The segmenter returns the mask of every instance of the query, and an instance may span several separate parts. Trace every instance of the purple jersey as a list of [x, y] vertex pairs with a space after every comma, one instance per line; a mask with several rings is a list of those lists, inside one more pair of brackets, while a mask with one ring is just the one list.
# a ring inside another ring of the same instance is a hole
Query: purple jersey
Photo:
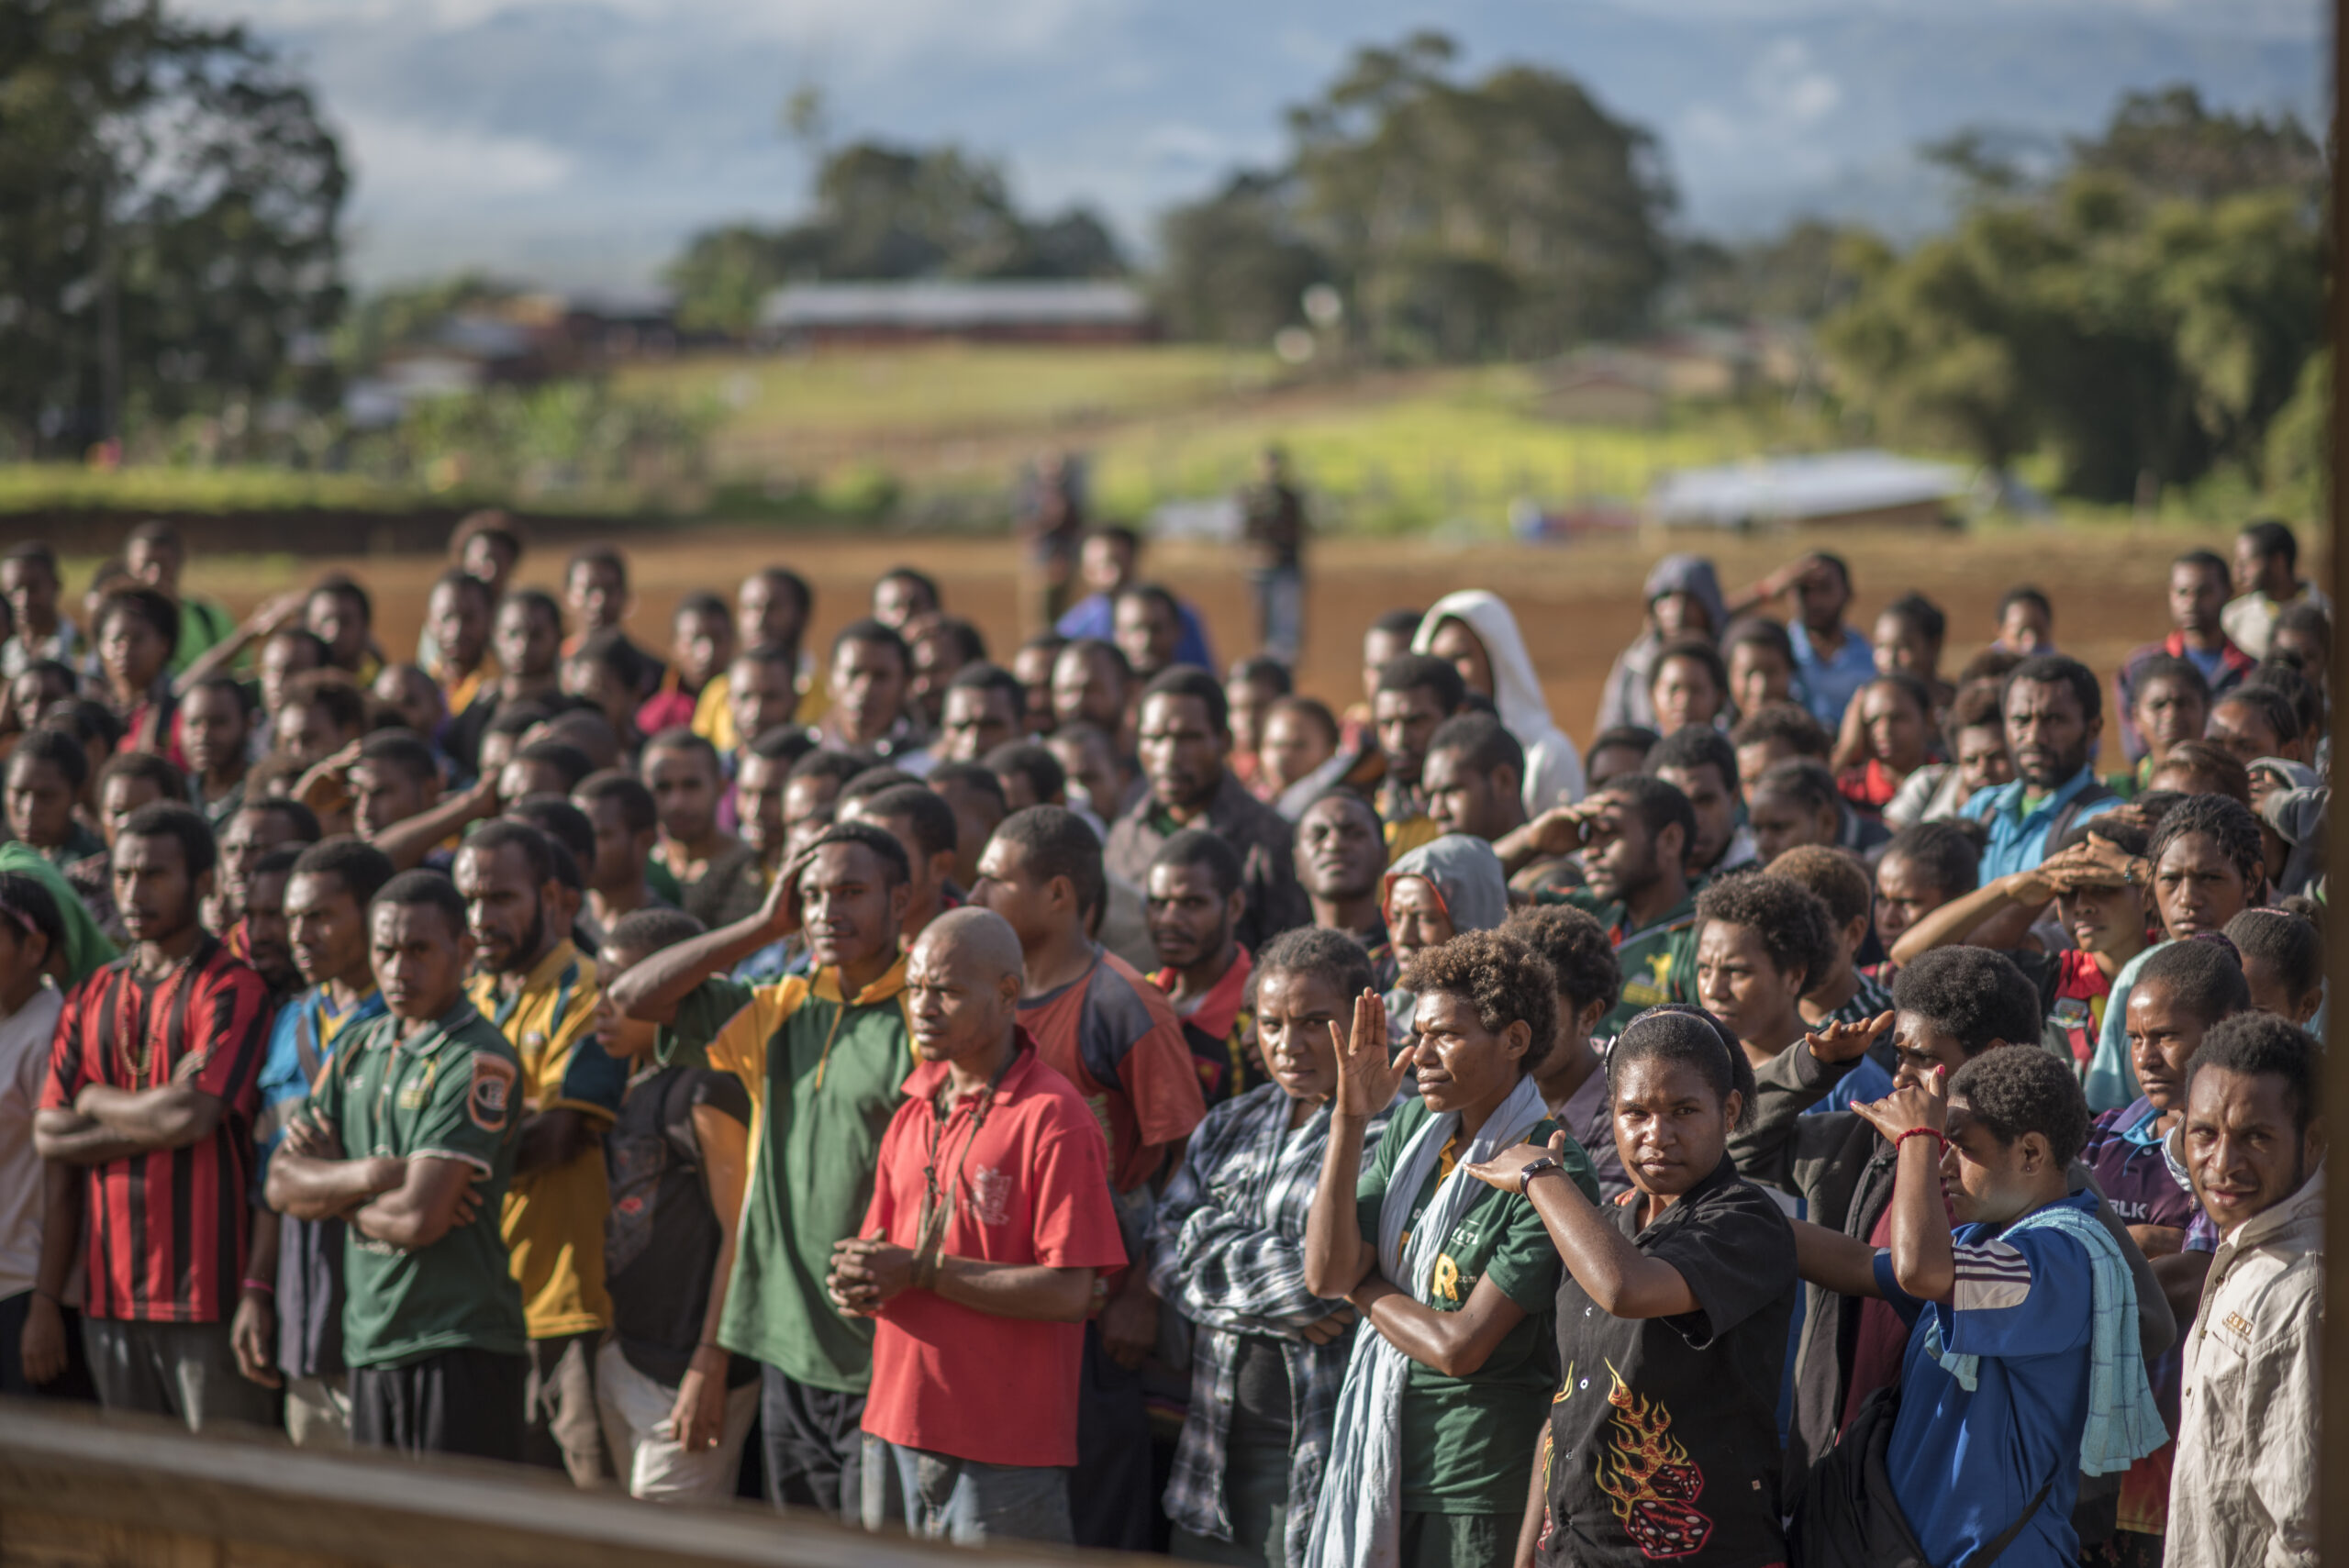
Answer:
[[2080, 1156], [2117, 1216], [2127, 1225], [2151, 1225], [2183, 1230], [2190, 1228], [2199, 1209], [2192, 1195], [2174, 1172], [2161, 1136], [2154, 1128], [2161, 1114], [2143, 1096], [2124, 1108], [2107, 1112], [2096, 1118]]

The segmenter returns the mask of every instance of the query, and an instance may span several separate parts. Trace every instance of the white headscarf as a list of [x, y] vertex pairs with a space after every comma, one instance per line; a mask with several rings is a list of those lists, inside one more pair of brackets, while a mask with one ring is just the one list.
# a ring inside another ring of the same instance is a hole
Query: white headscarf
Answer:
[[1578, 801], [1587, 790], [1582, 762], [1574, 742], [1555, 725], [1512, 612], [1497, 595], [1480, 588], [1448, 594], [1426, 612], [1413, 639], [1412, 651], [1429, 653], [1436, 628], [1446, 619], [1461, 621], [1478, 639], [1486, 652], [1494, 680], [1493, 701], [1500, 720], [1525, 750], [1527, 763], [1521, 795], [1528, 814], [1537, 815], [1552, 806]]

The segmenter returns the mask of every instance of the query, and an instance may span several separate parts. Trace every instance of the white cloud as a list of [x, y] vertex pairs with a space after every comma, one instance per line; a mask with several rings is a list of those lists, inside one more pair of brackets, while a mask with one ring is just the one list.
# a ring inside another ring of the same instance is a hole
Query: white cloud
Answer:
[[1817, 64], [1808, 45], [1797, 39], [1780, 39], [1760, 52], [1747, 74], [1747, 92], [1763, 112], [1775, 119], [1809, 126], [1832, 111], [1843, 101], [1843, 92], [1836, 78]]
[[561, 148], [532, 138], [475, 131], [363, 113], [339, 116], [359, 178], [358, 186], [365, 202], [393, 204], [419, 201], [462, 205], [545, 194], [561, 186], [575, 170], [575, 159]]
[[1221, 165], [1233, 162], [1254, 149], [1247, 143], [1256, 139], [1239, 139], [1197, 124], [1173, 122], [1152, 126], [1140, 139], [1139, 150], [1145, 158], [1159, 163]]
[[775, 218], [801, 200], [807, 170], [775, 120], [784, 95], [803, 84], [824, 91], [834, 137], [958, 141], [1005, 164], [1023, 204], [1052, 211], [1078, 199], [1099, 207], [1137, 244], [1168, 204], [1194, 198], [1238, 166], [1276, 160], [1286, 141], [1281, 111], [1324, 86], [1353, 47], [1434, 21], [1458, 33], [1472, 73], [1508, 59], [1558, 65], [1595, 86], [1612, 111], [1661, 129], [1690, 224], [1776, 221], [1793, 187], [1834, 189], [1870, 150], [1900, 155], [1918, 139], [1968, 122], [2085, 129], [2123, 88], [2188, 79], [2227, 105], [2295, 107], [2310, 118], [2321, 102], [2320, 0], [1553, 0], [1547, 7], [1479, 4], [1432, 9], [1421, 0], [166, 0], [211, 19], [245, 21], [286, 50], [346, 139], [359, 173], [352, 209], [354, 265], [372, 277], [481, 263], [584, 282], [643, 276], [695, 227], [739, 215]]

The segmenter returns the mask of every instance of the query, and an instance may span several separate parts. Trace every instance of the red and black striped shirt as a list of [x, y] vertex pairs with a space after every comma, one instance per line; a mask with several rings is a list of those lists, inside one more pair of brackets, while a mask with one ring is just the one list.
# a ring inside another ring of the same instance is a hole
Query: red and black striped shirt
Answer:
[[154, 980], [139, 978], [132, 953], [92, 973], [68, 995], [54, 1040], [43, 1108], [71, 1109], [81, 1088], [95, 1084], [133, 1093], [181, 1083], [220, 1099], [226, 1110], [209, 1136], [184, 1148], [158, 1151], [89, 1167], [87, 1194], [88, 1315], [101, 1318], [173, 1322], [221, 1322], [233, 1313], [246, 1257], [259, 1083], [273, 1016], [267, 985], [208, 932], [184, 960]]

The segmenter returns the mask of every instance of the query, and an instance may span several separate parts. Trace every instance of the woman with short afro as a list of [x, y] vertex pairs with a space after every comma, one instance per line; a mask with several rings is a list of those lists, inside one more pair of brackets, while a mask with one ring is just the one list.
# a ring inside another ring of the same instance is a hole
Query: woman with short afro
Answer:
[[[1757, 1067], [1803, 1041], [1809, 1032], [1799, 1011], [1802, 998], [1839, 961], [1835, 927], [1825, 903], [1808, 888], [1787, 877], [1766, 873], [1726, 878], [1708, 886], [1698, 899], [1697, 999], [1736, 1036], [1751, 1062]], [[1864, 1058], [1813, 1109], [1822, 1115], [1890, 1092], [1891, 1075], [1879, 1062]]]
[[[1556, 1131], [1531, 1071], [1553, 1046], [1557, 1001], [1555, 973], [1533, 950], [1498, 931], [1474, 931], [1413, 955], [1402, 981], [1415, 998], [1408, 1046], [1390, 1061], [1384, 1002], [1367, 990], [1354, 1001], [1351, 1029], [1340, 1040], [1329, 1146], [1307, 1226], [1304, 1276], [1316, 1296], [1346, 1298], [1364, 1318], [1344, 1381], [1305, 1568], [1350, 1568], [1378, 1561], [1415, 1568], [1475, 1568], [1511, 1561], [1527, 1489], [1527, 1461], [1555, 1386], [1547, 1344], [1560, 1261], [1531, 1206], [1481, 1183], [1468, 1169], [1521, 1143], [1546, 1143]], [[1419, 1095], [1400, 1105], [1366, 1167], [1362, 1151], [1368, 1123], [1395, 1101], [1405, 1071], [1415, 1073]], [[1569, 1139], [1558, 1162], [1588, 1201], [1599, 1195], [1586, 1159]]]

